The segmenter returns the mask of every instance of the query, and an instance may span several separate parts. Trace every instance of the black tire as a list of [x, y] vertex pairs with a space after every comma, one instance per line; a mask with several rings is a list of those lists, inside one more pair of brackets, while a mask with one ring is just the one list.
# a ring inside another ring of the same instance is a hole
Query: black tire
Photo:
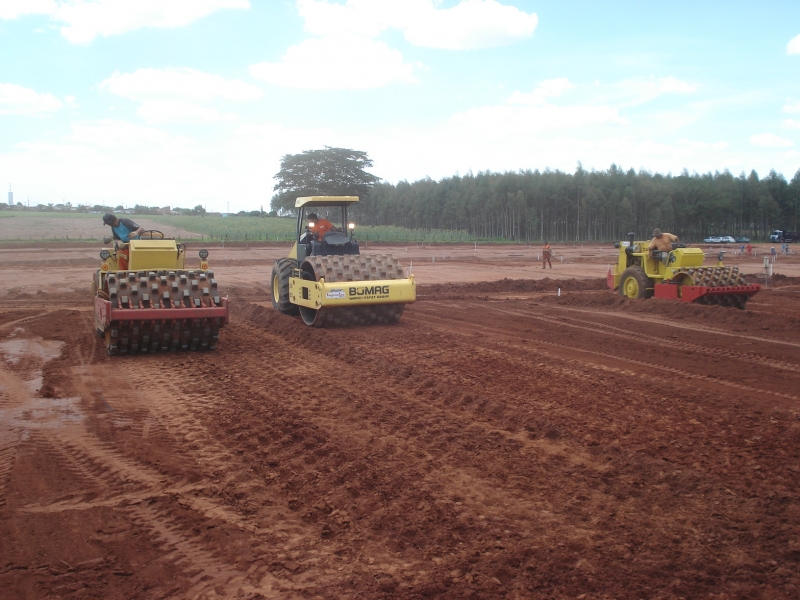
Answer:
[[272, 294], [272, 302], [274, 309], [284, 314], [295, 315], [299, 313], [299, 307], [291, 303], [289, 299], [289, 280], [296, 263], [293, 259], [283, 258], [277, 260], [273, 266], [271, 278]]
[[629, 298], [650, 298], [653, 294], [653, 280], [647, 277], [643, 269], [637, 266], [632, 266], [625, 270], [620, 278], [619, 288], [619, 292], [621, 296]]

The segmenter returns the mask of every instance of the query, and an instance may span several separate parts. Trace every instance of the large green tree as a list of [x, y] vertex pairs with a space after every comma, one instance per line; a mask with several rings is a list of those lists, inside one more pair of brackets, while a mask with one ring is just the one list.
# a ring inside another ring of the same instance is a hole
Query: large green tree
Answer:
[[364, 170], [373, 165], [366, 152], [342, 148], [336, 148], [325, 146], [324, 149], [304, 151], [300, 154], [286, 154], [281, 161], [281, 169], [275, 176], [277, 182], [274, 188], [275, 193], [271, 202], [272, 210], [293, 210], [296, 197], [318, 195], [352, 195], [364, 198], [380, 179]]

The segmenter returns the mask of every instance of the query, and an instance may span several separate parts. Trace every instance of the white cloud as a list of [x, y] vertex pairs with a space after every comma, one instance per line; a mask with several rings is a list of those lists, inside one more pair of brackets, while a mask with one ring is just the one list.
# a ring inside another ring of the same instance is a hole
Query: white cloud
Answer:
[[793, 101], [795, 102], [790, 102], [783, 106], [782, 111], [788, 113], [793, 113], [800, 112], [800, 101]]
[[29, 88], [13, 84], [0, 84], [0, 114], [10, 114], [34, 116], [51, 114], [62, 108], [62, 102], [50, 94], [40, 94]]
[[749, 140], [751, 144], [758, 146], [770, 148], [781, 148], [790, 147], [794, 145], [792, 141], [770, 133], [764, 133], [751, 136]]
[[59, 0], [4, 0], [0, 5], [0, 18], [9, 19], [25, 14], [47, 14], [55, 21], [64, 24], [60, 31], [68, 41], [75, 43], [89, 43], [98, 36], [108, 36], [120, 34], [146, 27], [172, 28], [187, 25], [218, 10], [228, 8], [251, 8], [248, 0]]
[[331, 36], [318, 39], [309, 39], [289, 48], [279, 64], [266, 62], [252, 65], [249, 70], [253, 76], [278, 86], [309, 89], [365, 89], [379, 87], [395, 82], [414, 83], [413, 67], [404, 62], [400, 52], [390, 48], [383, 42], [359, 36]]
[[787, 45], [787, 54], [791, 55], [794, 54], [800, 54], [800, 35], [795, 36]]
[[169, 101], [149, 101], [142, 104], [137, 110], [137, 114], [149, 123], [174, 122], [186, 122], [190, 123], [207, 122], [237, 121], [239, 116], [229, 113], [222, 113], [217, 108], [186, 103]]
[[405, 37], [410, 43], [420, 46], [458, 50], [508, 45], [531, 36], [539, 22], [536, 14], [528, 14], [514, 7], [501, 5], [493, 0], [465, 0], [452, 8], [432, 11], [427, 18], [414, 20], [405, 30]]
[[783, 129], [800, 130], [800, 120], [790, 119], [785, 119], [782, 124]]
[[606, 101], [616, 103], [624, 107], [639, 106], [667, 94], [689, 95], [695, 93], [698, 88], [694, 85], [671, 76], [659, 78], [652, 77], [644, 78], [628, 79], [612, 84], [598, 86], [598, 94], [603, 96]]
[[575, 105], [571, 106], [559, 106], [551, 104], [540, 104], [538, 105], [508, 106], [491, 106], [472, 109], [457, 114], [452, 117], [452, 123], [463, 129], [497, 138], [501, 138], [511, 134], [515, 136], [524, 135], [531, 135], [542, 132], [561, 132], [571, 129], [578, 129], [598, 125], [619, 125], [627, 123], [614, 108], [607, 106]]
[[208, 101], [218, 98], [230, 100], [254, 100], [264, 95], [259, 87], [237, 80], [228, 80], [221, 76], [186, 68], [167, 68], [161, 69], [143, 68], [131, 73], [115, 73], [109, 78], [100, 83], [99, 87], [111, 93], [135, 100], [162, 99], [186, 99], [198, 101]]
[[352, 34], [373, 37], [390, 28], [401, 30], [408, 42], [418, 46], [457, 50], [483, 48], [506, 45], [531, 37], [537, 26], [539, 17], [493, 0], [463, 0], [451, 8], [437, 9], [438, 0], [348, 0], [344, 5], [331, 3], [326, 0], [297, 0], [298, 9], [305, 22], [306, 30], [315, 35], [323, 36]]
[[298, 153], [311, 148], [341, 144], [346, 147], [360, 147], [354, 140], [339, 136], [326, 129], [289, 128], [276, 124], [243, 124], [232, 131], [227, 128], [211, 139], [177, 136], [155, 127], [143, 126], [116, 120], [95, 120], [74, 124], [70, 135], [54, 143], [37, 142], [20, 144], [11, 149], [0, 151], [0, 172], [14, 173], [15, 189], [25, 190], [32, 203], [66, 199], [95, 203], [166, 205], [194, 205], [206, 202], [209, 210], [225, 210], [228, 198], [232, 209], [268, 207], [273, 184], [269, 176], [278, 171], [281, 157], [287, 153]]
[[696, 90], [696, 86], [680, 80], [674, 77], [670, 76], [658, 80], [658, 91], [662, 93], [693, 94]]
[[15, 19], [21, 16], [32, 14], [39, 14], [50, 15], [55, 13], [58, 7], [55, 0], [0, 0], [0, 19], [7, 20]]
[[543, 104], [548, 98], [561, 96], [565, 92], [576, 87], [565, 78], [558, 78], [556, 79], [546, 80], [540, 83], [536, 90], [530, 93], [514, 92], [509, 99], [509, 103], [514, 104], [531, 104], [529, 105]]
[[142, 126], [122, 121], [107, 119], [74, 123], [70, 138], [71, 142], [93, 147], [94, 149], [158, 147], [163, 148], [168, 146], [174, 148], [187, 146], [191, 142], [186, 138], [174, 137], [167, 133], [156, 128]]
[[500, 3], [495, 0], [462, 0], [452, 8], [438, 9], [439, 0], [348, 0], [343, 4], [333, 3], [328, 0], [297, 0], [298, 11], [305, 22], [305, 30], [315, 36], [289, 48], [280, 62], [264, 62], [252, 65], [249, 70], [253, 76], [280, 86], [309, 89], [366, 89], [379, 87], [396, 82], [415, 83], [414, 66], [404, 62], [402, 54], [376, 38], [385, 30], [394, 29], [402, 31], [407, 41], [418, 46], [461, 50], [507, 45], [533, 35], [538, 20], [537, 16]]

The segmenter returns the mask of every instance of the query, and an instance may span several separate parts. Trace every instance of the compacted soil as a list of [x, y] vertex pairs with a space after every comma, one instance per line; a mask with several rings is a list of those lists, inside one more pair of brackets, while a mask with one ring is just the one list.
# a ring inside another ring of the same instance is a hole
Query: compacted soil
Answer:
[[94, 333], [88, 265], [55, 267], [43, 258], [39, 273], [32, 257], [0, 266], [0, 598], [229, 598], [331, 599], [512, 598], [798, 598], [800, 591], [800, 279], [777, 275], [743, 310], [650, 300], [628, 301], [604, 288], [607, 248], [582, 277], [565, 276], [560, 263], [544, 279], [514, 278], [470, 282], [467, 274], [487, 266], [465, 247], [462, 258], [427, 258], [429, 277], [419, 276], [418, 302], [408, 307], [397, 326], [315, 330], [270, 308], [269, 259], [256, 266], [216, 266], [221, 288], [231, 296], [231, 319], [215, 352], [109, 357]]

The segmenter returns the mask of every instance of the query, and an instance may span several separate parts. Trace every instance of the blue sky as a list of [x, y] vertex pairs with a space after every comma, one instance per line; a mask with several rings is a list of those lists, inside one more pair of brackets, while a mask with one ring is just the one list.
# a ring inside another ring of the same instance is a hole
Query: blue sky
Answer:
[[800, 167], [800, 2], [628, 2], [499, 0], [0, 0], [0, 183], [11, 185], [17, 201], [194, 206], [200, 203], [210, 210], [250, 210], [268, 206], [281, 156], [328, 145], [363, 150], [375, 161], [372, 173], [390, 182], [447, 177], [457, 173], [527, 169], [605, 169], [612, 164], [655, 172], [756, 171], [763, 177], [773, 168], [790, 179]]

